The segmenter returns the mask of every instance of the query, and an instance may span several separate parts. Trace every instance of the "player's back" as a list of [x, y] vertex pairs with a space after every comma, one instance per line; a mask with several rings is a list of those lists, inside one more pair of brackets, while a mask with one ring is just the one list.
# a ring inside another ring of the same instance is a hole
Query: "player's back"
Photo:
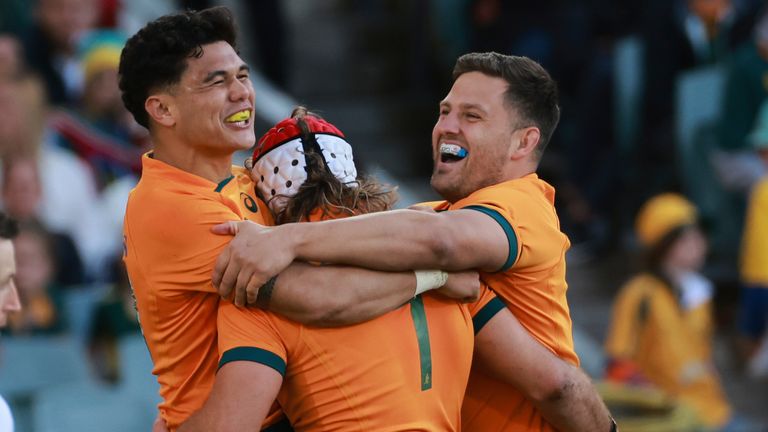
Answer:
[[219, 312], [221, 364], [237, 360], [251, 360], [269, 365], [285, 375], [277, 400], [296, 431], [322, 430], [328, 431], [460, 431], [460, 412], [471, 364], [474, 336], [471, 313], [489, 300], [492, 294], [488, 293], [470, 308], [455, 301], [432, 294], [420, 296], [403, 306], [369, 322], [340, 328], [314, 328], [295, 323], [268, 312], [257, 310], [239, 311], [229, 302], [222, 302]]

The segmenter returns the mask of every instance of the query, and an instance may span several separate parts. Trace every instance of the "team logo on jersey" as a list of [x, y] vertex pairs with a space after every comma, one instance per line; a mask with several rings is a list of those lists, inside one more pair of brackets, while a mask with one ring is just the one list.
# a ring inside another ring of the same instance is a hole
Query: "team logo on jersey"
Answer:
[[244, 205], [247, 209], [253, 213], [255, 213], [258, 211], [258, 207], [254, 199], [247, 194], [243, 192], [241, 192], [240, 196], [243, 201]]

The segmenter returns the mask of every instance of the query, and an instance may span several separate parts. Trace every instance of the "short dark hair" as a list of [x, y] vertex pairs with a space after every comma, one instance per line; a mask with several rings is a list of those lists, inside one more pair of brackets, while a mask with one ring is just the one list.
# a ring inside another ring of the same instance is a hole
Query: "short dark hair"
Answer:
[[122, 92], [122, 98], [125, 106], [139, 124], [149, 129], [149, 117], [144, 105], [149, 94], [157, 89], [174, 85], [178, 83], [187, 66], [187, 59], [191, 57], [199, 57], [203, 55], [202, 45], [223, 41], [235, 48], [237, 32], [231, 12], [226, 7], [214, 7], [197, 12], [190, 11], [163, 16], [149, 23], [129, 39], [122, 51], [119, 66], [119, 86]]
[[3, 212], [0, 212], [0, 238], [5, 239], [11, 239], [15, 238], [19, 231], [17, 222], [11, 218]]
[[508, 88], [505, 94], [505, 101], [511, 108], [516, 109], [525, 124], [513, 126], [520, 127], [535, 125], [540, 129], [541, 135], [540, 141], [536, 149], [537, 157], [541, 157], [559, 121], [560, 113], [557, 84], [540, 64], [526, 57], [505, 55], [494, 52], [472, 53], [463, 55], [457, 60], [453, 72], [454, 81], [463, 74], [475, 71], [490, 76], [504, 79], [508, 84]]

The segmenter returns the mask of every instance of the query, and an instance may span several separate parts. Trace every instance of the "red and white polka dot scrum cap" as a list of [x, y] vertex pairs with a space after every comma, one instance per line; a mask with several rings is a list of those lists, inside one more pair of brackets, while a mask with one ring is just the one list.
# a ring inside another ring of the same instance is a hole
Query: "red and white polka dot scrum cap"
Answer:
[[276, 212], [282, 208], [287, 199], [295, 195], [301, 186], [307, 179], [307, 167], [309, 163], [305, 155], [310, 149], [322, 155], [328, 170], [343, 183], [356, 183], [357, 171], [353, 160], [352, 149], [341, 131], [329, 122], [307, 114], [302, 118], [310, 130], [308, 136], [302, 137], [302, 132], [297, 119], [289, 118], [281, 121], [260, 138], [253, 154], [253, 176], [257, 181], [257, 188], [272, 210]]

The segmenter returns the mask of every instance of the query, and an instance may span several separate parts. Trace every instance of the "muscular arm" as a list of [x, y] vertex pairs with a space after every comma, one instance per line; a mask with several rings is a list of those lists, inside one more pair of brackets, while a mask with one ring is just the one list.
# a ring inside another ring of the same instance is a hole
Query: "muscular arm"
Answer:
[[[397, 308], [413, 298], [416, 286], [415, 272], [382, 272], [353, 267], [331, 266], [317, 266], [300, 262], [295, 262], [274, 279], [274, 284], [267, 283], [259, 289], [255, 299], [249, 294], [248, 303], [254, 303], [259, 307], [278, 313], [294, 321], [309, 325], [327, 327], [349, 325], [372, 319]], [[439, 292], [452, 298], [463, 301], [476, 299], [478, 292], [478, 283], [452, 274]]]
[[579, 369], [560, 359], [530, 336], [522, 326], [507, 309], [503, 309], [492, 318], [478, 333], [475, 340], [475, 359], [486, 372], [500, 380], [515, 386], [534, 404], [548, 422], [559, 430], [566, 432], [578, 432], [583, 431], [608, 432], [611, 428], [610, 414], [588, 377]]
[[499, 223], [491, 217], [478, 211], [464, 210], [436, 213], [411, 210], [398, 210], [336, 220], [310, 223], [290, 224], [274, 227], [265, 227], [247, 222], [235, 222], [219, 226], [216, 232], [220, 234], [238, 234], [216, 263], [213, 281], [222, 295], [227, 295], [236, 285], [239, 290], [246, 288], [244, 281], [251, 280], [260, 285], [285, 268], [295, 259], [343, 264], [388, 271], [395, 271], [418, 268], [438, 268], [446, 270], [477, 269], [495, 271], [502, 267], [509, 257], [510, 247], [506, 233]]
[[437, 213], [409, 210], [400, 210], [320, 223], [313, 226], [309, 224], [297, 224], [284, 227], [290, 246], [298, 259], [332, 262], [385, 270], [399, 270], [411, 268], [438, 268], [449, 270], [479, 269], [489, 271], [497, 271], [507, 259], [509, 248], [505, 234], [500, 225], [490, 217], [477, 211], [463, 210]]
[[275, 370], [262, 364], [248, 361], [238, 361], [225, 364], [218, 372], [215, 383], [205, 405], [190, 417], [177, 431], [182, 432], [203, 432], [214, 431], [221, 432], [258, 431], [267, 415], [272, 404], [276, 397], [282, 383], [282, 375]]
[[414, 272], [381, 272], [351, 267], [329, 266], [318, 266], [299, 262], [295, 262], [275, 279], [275, 283], [269, 293], [269, 285], [259, 289], [257, 305], [282, 315], [292, 320], [309, 325], [330, 327], [352, 324], [369, 320], [395, 309], [405, 303], [413, 297], [416, 285]]

